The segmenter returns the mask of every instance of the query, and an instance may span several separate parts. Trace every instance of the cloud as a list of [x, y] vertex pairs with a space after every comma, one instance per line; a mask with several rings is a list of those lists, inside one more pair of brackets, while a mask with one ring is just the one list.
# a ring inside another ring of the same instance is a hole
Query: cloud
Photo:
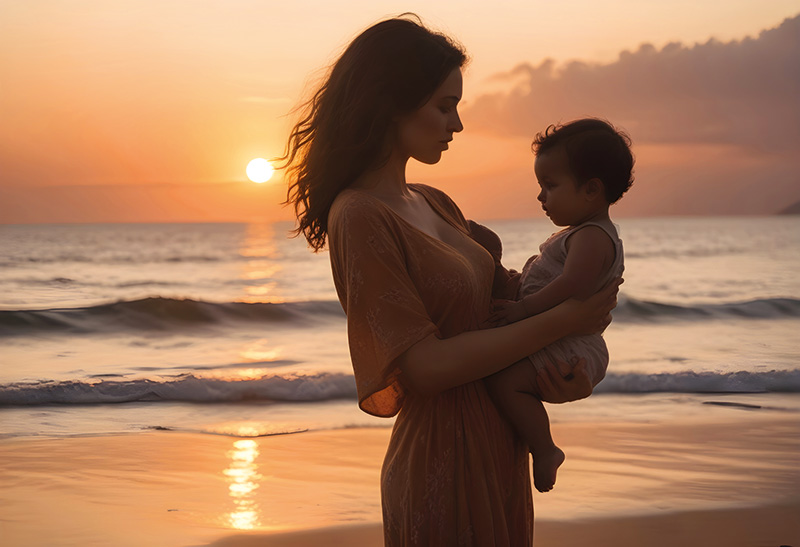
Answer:
[[523, 64], [509, 72], [495, 76], [497, 83], [506, 82], [507, 91], [480, 96], [463, 114], [471, 129], [499, 134], [531, 136], [552, 123], [587, 116], [604, 117], [630, 132], [635, 143], [671, 144], [686, 143], [743, 145], [770, 152], [788, 152], [797, 150], [800, 142], [800, 19], [799, 15], [785, 20], [778, 27], [762, 31], [758, 37], [723, 43], [714, 39], [693, 46], [671, 43], [660, 49], [646, 43], [633, 52], [625, 51], [611, 64], [593, 64], [575, 61], [559, 66], [549, 59], [537, 65]]

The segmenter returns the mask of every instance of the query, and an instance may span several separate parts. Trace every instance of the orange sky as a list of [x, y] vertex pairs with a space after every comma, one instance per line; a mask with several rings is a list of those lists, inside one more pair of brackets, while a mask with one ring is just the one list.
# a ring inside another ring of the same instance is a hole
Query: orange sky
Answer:
[[466, 128], [438, 166], [411, 166], [411, 179], [438, 184], [457, 200], [468, 216], [483, 219], [540, 215], [535, 204], [529, 145], [532, 135], [551, 122], [587, 115], [604, 116], [627, 129], [635, 141], [637, 184], [615, 209], [621, 215], [769, 213], [800, 197], [795, 152], [798, 148], [800, 36], [796, 2], [730, 0], [723, 8], [711, 1], [644, 2], [572, 0], [556, 3], [498, 1], [487, 11], [485, 2], [440, 1], [432, 7], [423, 2], [364, 1], [332, 4], [321, 0], [306, 2], [179, 0], [169, 2], [92, 0], [16, 1], [0, 4], [0, 223], [70, 222], [241, 221], [290, 218], [278, 204], [285, 193], [279, 176], [262, 186], [247, 182], [244, 169], [250, 158], [280, 155], [291, 118], [286, 115], [343, 45], [363, 27], [385, 16], [411, 10], [463, 42], [473, 60], [466, 73], [463, 117]]

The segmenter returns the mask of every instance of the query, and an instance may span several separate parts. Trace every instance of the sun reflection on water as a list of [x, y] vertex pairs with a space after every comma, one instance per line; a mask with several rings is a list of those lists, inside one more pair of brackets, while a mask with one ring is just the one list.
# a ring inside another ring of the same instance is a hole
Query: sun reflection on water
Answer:
[[226, 515], [229, 525], [238, 530], [251, 530], [260, 527], [261, 511], [255, 497], [256, 491], [259, 487], [259, 481], [262, 477], [258, 472], [256, 461], [259, 455], [258, 444], [255, 440], [245, 439], [233, 442], [233, 449], [227, 453], [231, 460], [229, 467], [222, 472], [229, 483], [229, 492], [235, 509]]
[[244, 302], [252, 303], [271, 302], [282, 302], [283, 300], [280, 296], [275, 294], [278, 286], [276, 279], [282, 270], [275, 242], [274, 229], [271, 224], [249, 224], [247, 230], [246, 237], [239, 251], [240, 256], [246, 259], [241, 277], [248, 281], [244, 289], [245, 295], [240, 299]]
[[244, 361], [251, 362], [256, 361], [260, 362], [267, 361], [275, 361], [281, 359], [284, 349], [280, 346], [276, 346], [273, 341], [265, 338], [260, 339], [250, 343], [240, 351], [240, 356]]

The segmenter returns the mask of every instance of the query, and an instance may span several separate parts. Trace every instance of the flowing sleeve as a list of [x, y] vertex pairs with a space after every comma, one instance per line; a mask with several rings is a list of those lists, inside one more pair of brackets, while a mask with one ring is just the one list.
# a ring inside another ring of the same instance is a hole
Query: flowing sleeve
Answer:
[[468, 223], [470, 236], [491, 254], [495, 262], [495, 271], [492, 292], [492, 298], [506, 300], [516, 300], [520, 278], [520, 273], [514, 270], [509, 270], [502, 265], [502, 243], [498, 235], [489, 228], [469, 219]]
[[400, 371], [394, 361], [408, 349], [431, 334], [438, 334], [438, 328], [431, 319], [408, 272], [401, 228], [388, 214], [366, 198], [350, 195], [339, 195], [329, 215], [328, 230], [330, 256], [335, 287], [347, 317], [347, 329], [350, 352], [357, 388], [360, 408], [370, 414], [383, 417], [393, 416], [401, 409], [405, 391], [400, 381]]

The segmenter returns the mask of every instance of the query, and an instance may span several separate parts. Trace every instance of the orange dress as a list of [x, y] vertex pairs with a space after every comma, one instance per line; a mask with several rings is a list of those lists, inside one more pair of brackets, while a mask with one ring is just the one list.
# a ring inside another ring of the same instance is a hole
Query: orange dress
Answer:
[[328, 218], [329, 248], [335, 287], [347, 316], [348, 338], [361, 409], [376, 416], [397, 416], [382, 470], [381, 489], [386, 546], [519, 546], [533, 544], [533, 512], [527, 451], [493, 405], [482, 381], [468, 383], [428, 398], [406, 389], [395, 359], [412, 345], [432, 334], [445, 339], [479, 327], [489, 315], [495, 259], [469, 236], [469, 228], [459, 209], [444, 193], [423, 185], [408, 185], [426, 198], [431, 207], [464, 235], [455, 245], [446, 244], [413, 227], [375, 197], [357, 190], [344, 190], [335, 200]]

